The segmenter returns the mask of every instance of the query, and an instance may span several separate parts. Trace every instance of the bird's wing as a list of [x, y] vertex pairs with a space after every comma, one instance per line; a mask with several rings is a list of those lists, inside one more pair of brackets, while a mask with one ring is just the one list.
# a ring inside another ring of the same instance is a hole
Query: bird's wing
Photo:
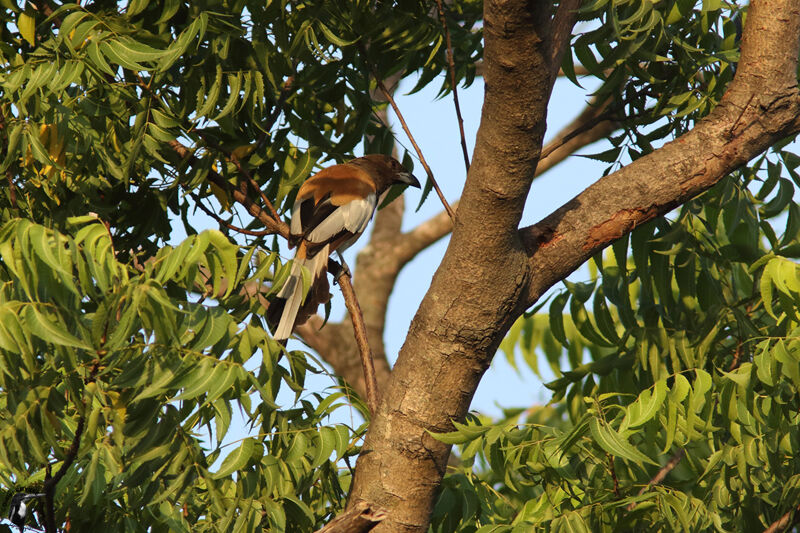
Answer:
[[[310, 178], [301, 186], [293, 207], [290, 231], [295, 242], [304, 239], [310, 243], [317, 244], [331, 242], [331, 250], [358, 235], [364, 231], [377, 205], [375, 183], [364, 170], [355, 165], [343, 164], [326, 168]], [[315, 246], [308, 250], [313, 254]]]
[[366, 228], [376, 207], [376, 194], [371, 194], [364, 198], [355, 199], [334, 209], [304, 237], [311, 243], [322, 243], [330, 240], [345, 232], [355, 235], [361, 234]]

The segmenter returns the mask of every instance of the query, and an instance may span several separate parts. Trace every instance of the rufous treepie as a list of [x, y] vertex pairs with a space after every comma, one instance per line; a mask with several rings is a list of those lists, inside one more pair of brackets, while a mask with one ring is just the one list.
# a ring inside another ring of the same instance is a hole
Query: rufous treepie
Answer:
[[[314, 312], [319, 304], [329, 300], [329, 288], [326, 276], [330, 254], [335, 251], [339, 254], [355, 242], [365, 230], [376, 209], [392, 185], [403, 184], [419, 188], [419, 181], [393, 157], [377, 154], [372, 154], [326, 168], [305, 181], [299, 189], [291, 214], [289, 245], [297, 248], [289, 276], [276, 297], [285, 300], [278, 324], [273, 335], [276, 340], [285, 340], [290, 336], [298, 319], [298, 312], [302, 306], [307, 307], [311, 304], [312, 310], [304, 313], [301, 322]], [[304, 266], [311, 273], [311, 287], [304, 300], [302, 274]], [[280, 309], [279, 302], [274, 302], [277, 306], [271, 308]]]

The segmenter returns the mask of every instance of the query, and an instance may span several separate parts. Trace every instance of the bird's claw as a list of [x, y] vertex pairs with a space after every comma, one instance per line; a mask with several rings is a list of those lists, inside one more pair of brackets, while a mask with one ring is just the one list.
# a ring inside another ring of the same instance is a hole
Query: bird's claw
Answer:
[[341, 275], [344, 274], [352, 278], [352, 274], [349, 268], [344, 259], [340, 257], [340, 263], [330, 258], [329, 261], [328, 270], [332, 275], [334, 279], [334, 283], [338, 285], [338, 280]]

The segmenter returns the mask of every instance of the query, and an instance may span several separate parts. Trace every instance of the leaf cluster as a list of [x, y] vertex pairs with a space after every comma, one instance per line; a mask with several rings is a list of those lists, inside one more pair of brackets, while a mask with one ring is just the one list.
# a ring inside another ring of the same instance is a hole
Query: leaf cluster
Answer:
[[603, 81], [595, 95], [598, 102], [609, 101], [608, 114], [623, 125], [624, 131], [611, 139], [614, 147], [602, 153], [589, 156], [602, 161], [619, 164], [627, 159], [634, 160], [652, 151], [658, 145], [687, 131], [718, 104], [736, 71], [746, 10], [734, 3], [717, 0], [666, 0], [661, 2], [621, 0], [592, 0], [581, 9], [580, 18], [590, 29], [576, 36], [572, 44], [572, 53], [565, 54], [563, 71], [576, 85], [575, 64], [579, 63], [594, 77]]
[[[200, 233], [174, 248], [167, 247], [139, 270], [117, 261], [106, 225], [91, 217], [69, 219], [75, 233], [69, 236], [19, 218], [0, 228], [0, 311], [0, 484], [8, 490], [36, 490], [44, 483], [47, 464], [59, 469], [76, 437], [80, 444], [72, 466], [56, 489], [56, 520], [81, 530], [168, 531], [252, 531], [258, 526], [290, 531], [310, 530], [342, 505], [348, 476], [340, 477], [337, 461], [358, 451], [352, 444], [361, 431], [339, 425], [318, 426], [341, 402], [342, 392], [299, 402], [286, 410], [275, 403], [282, 385], [300, 394], [309, 365], [302, 353], [288, 352], [270, 338], [260, 321], [230, 312], [238, 281], [262, 283], [260, 266], [271, 258], [244, 255], [216, 229]], [[230, 443], [226, 436], [237, 416], [254, 430], [253, 435]]]

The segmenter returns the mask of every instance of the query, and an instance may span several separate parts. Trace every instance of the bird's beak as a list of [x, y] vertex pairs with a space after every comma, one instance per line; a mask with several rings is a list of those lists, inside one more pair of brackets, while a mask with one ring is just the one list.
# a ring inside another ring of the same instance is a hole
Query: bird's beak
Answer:
[[421, 188], [420, 183], [414, 175], [409, 172], [398, 173], [398, 182], [417, 188]]

